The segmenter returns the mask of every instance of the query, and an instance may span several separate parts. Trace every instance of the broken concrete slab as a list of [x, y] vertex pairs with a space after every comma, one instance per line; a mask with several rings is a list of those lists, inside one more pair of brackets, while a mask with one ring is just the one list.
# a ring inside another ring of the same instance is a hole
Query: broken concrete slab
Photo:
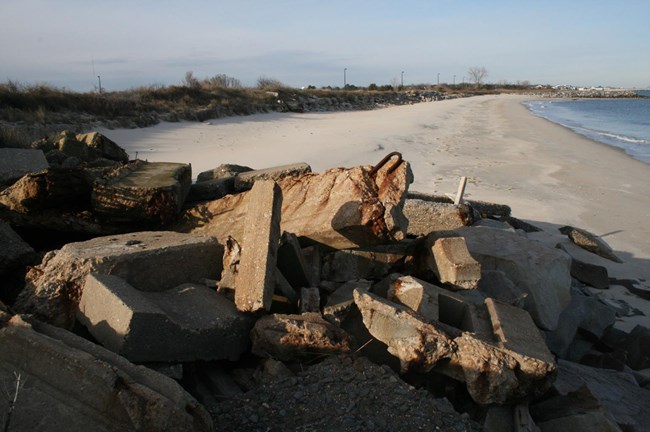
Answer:
[[329, 281], [344, 282], [354, 279], [380, 279], [390, 273], [400, 270], [406, 259], [414, 254], [414, 243], [407, 240], [401, 242], [375, 246], [371, 248], [351, 249], [340, 250], [329, 253], [323, 259], [321, 273], [321, 278]]
[[[41, 323], [31, 318], [16, 316], [0, 329], [0, 381], [6, 383], [15, 382], [15, 373], [20, 374], [23, 384], [12, 414], [10, 430], [119, 431], [149, 430], [154, 431], [213, 431], [213, 426], [210, 414], [175, 381], [147, 368], [134, 365], [124, 358], [67, 331]], [[0, 398], [0, 412], [7, 413], [8, 398]]]
[[306, 263], [297, 237], [293, 233], [284, 232], [281, 237], [280, 244], [277, 255], [277, 265], [278, 269], [284, 276], [294, 289], [299, 290], [304, 287], [317, 286], [312, 284], [313, 277]]
[[624, 262], [615, 255], [610, 246], [605, 243], [601, 238], [583, 229], [577, 228], [570, 226], [565, 226], [558, 229], [561, 233], [567, 235], [572, 242], [584, 249], [614, 262], [621, 263]]
[[355, 289], [360, 288], [367, 290], [371, 288], [372, 282], [362, 279], [348, 281], [328, 296], [326, 304], [323, 309], [323, 317], [330, 322], [338, 326], [340, 326], [350, 312], [351, 309], [354, 304], [354, 298], [353, 293]]
[[420, 315], [428, 322], [441, 322], [463, 331], [471, 332], [486, 340], [492, 340], [493, 336], [488, 314], [481, 299], [480, 307], [467, 301], [459, 294], [410, 276], [402, 276], [393, 279], [390, 283], [386, 295], [388, 300], [407, 306]]
[[[388, 230], [384, 217], [386, 208], [378, 199], [379, 192], [374, 181], [369, 175], [367, 169], [358, 167], [349, 169], [335, 168], [320, 174], [307, 173], [299, 177], [286, 177], [278, 181], [283, 195], [282, 218], [281, 230], [294, 233], [300, 239], [302, 246], [318, 244], [335, 249], [353, 248], [379, 244], [395, 240], [395, 236]], [[246, 213], [249, 197], [247, 191], [239, 194], [226, 196], [222, 199], [198, 205], [186, 211], [176, 229], [182, 232], [205, 233], [224, 239], [229, 235], [239, 239], [243, 237], [244, 228], [243, 219]]]
[[476, 289], [481, 276], [481, 265], [469, 253], [465, 240], [461, 237], [450, 237], [436, 240], [432, 248], [433, 258], [433, 270], [441, 282], [450, 286], [456, 289]]
[[[564, 252], [524, 238], [516, 234], [501, 231], [468, 227], [455, 230], [453, 235], [464, 237], [471, 256], [479, 262], [483, 270], [502, 270], [515, 285], [526, 293], [525, 308], [532, 316], [537, 326], [543, 329], [552, 330], [556, 328], [560, 313], [570, 301], [571, 278], [570, 273], [570, 259]], [[437, 238], [432, 235], [428, 244], [434, 243]]]
[[88, 241], [67, 244], [57, 251], [46, 254], [41, 264], [30, 269], [27, 274], [25, 288], [16, 301], [15, 307], [17, 311], [34, 314], [47, 322], [64, 327], [72, 325], [87, 273], [94, 272], [119, 276], [138, 289], [145, 291], [162, 291], [187, 282], [196, 282], [203, 278], [216, 279], [221, 271], [222, 249], [214, 237], [182, 234], [174, 232], [141, 232], [113, 236], [99, 237]]
[[641, 325], [634, 326], [634, 328], [625, 339], [625, 344], [624, 346], [627, 352], [627, 363], [632, 369], [639, 370], [650, 368], [650, 329]]
[[3, 246], [0, 249], [0, 276], [4, 275], [7, 271], [21, 266], [25, 266], [32, 263], [36, 256], [34, 249], [21, 238], [12, 228], [8, 223], [0, 220], [0, 244]]
[[311, 167], [305, 163], [294, 163], [296, 164], [291, 164], [250, 171], [244, 171], [237, 173], [234, 179], [235, 192], [242, 192], [251, 189], [256, 181], [261, 180], [271, 180], [278, 181], [286, 177], [295, 177], [307, 173], [311, 173]]
[[191, 185], [186, 200], [188, 202], [192, 202], [207, 201], [219, 199], [229, 194], [234, 193], [234, 178], [224, 178], [220, 179], [207, 180], [202, 182], [198, 182]]
[[[391, 303], [360, 288], [354, 291], [355, 302], [363, 317], [363, 321], [369, 332], [377, 339], [388, 345], [388, 351], [400, 360], [402, 371], [415, 370], [428, 371], [435, 367], [438, 371], [465, 382], [470, 396], [479, 404], [502, 404], [531, 396], [540, 395], [548, 389], [555, 377], [555, 364], [498, 346], [491, 341], [481, 340], [474, 335], [439, 322], [433, 323], [426, 323], [406, 307]], [[446, 360], [439, 365], [440, 360]]]
[[34, 149], [0, 148], [0, 184], [10, 185], [22, 177], [27, 174], [41, 171], [47, 169], [49, 165], [42, 150]]
[[160, 225], [165, 225], [175, 221], [182, 208], [191, 184], [191, 167], [187, 164], [156, 162], [145, 162], [138, 160], [113, 170], [110, 174], [95, 181], [92, 194], [92, 207], [96, 213], [112, 220], [125, 223], [140, 223]]
[[262, 357], [269, 357], [284, 361], [300, 358], [307, 358], [323, 354], [346, 353], [351, 351], [352, 341], [349, 335], [344, 331], [325, 320], [317, 313], [308, 313], [300, 315], [285, 315], [275, 314], [264, 316], [257, 321], [251, 333], [251, 339], [253, 344], [252, 351], [255, 355]]
[[468, 206], [463, 204], [456, 206], [451, 203], [442, 203], [409, 198], [405, 202], [403, 212], [409, 222], [408, 227], [407, 234], [413, 236], [423, 236], [435, 231], [443, 231], [456, 229], [465, 226], [473, 224], [475, 219], [472, 209]]
[[222, 164], [210, 170], [204, 171], [198, 174], [196, 182], [199, 183], [219, 179], [231, 179], [234, 187], [234, 178], [237, 174], [250, 171], [253, 171], [253, 168], [248, 167], [234, 164]]
[[[511, 213], [511, 208], [506, 205], [475, 200], [464, 200], [465, 203], [477, 212], [476, 219], [481, 218], [493, 218], [500, 219], [509, 217]], [[449, 204], [453, 204], [454, 200], [444, 195], [436, 195], [413, 191], [408, 194], [408, 199], [417, 199], [425, 201]]]
[[104, 347], [134, 362], [184, 362], [200, 360], [216, 360], [220, 359], [237, 360], [248, 347], [248, 334], [252, 326], [252, 320], [237, 311], [233, 303], [205, 286], [196, 284], [184, 284], [164, 291], [154, 292], [139, 291], [119, 277], [92, 273], [86, 277], [77, 315], [78, 319]]
[[242, 241], [242, 248], [235, 294], [235, 303], [239, 311], [249, 312], [270, 311], [272, 297], [275, 285], [277, 254], [280, 238], [280, 224], [282, 200], [282, 192], [276, 183], [271, 180], [258, 180], [253, 187], [250, 194], [245, 222], [246, 229]]

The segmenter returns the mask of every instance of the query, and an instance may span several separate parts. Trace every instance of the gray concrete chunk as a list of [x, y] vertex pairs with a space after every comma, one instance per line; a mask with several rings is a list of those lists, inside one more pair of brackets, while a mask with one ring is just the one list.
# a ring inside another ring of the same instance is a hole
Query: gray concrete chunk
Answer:
[[47, 169], [49, 165], [42, 150], [5, 148], [0, 148], [0, 184], [11, 184], [26, 174]]
[[251, 191], [245, 222], [246, 229], [242, 241], [242, 248], [235, 293], [235, 303], [240, 311], [255, 312], [262, 310], [270, 310], [276, 277], [277, 252], [280, 238], [280, 224], [282, 200], [282, 192], [276, 183], [271, 180], [262, 180], [255, 183]]
[[223, 250], [214, 237], [182, 234], [171, 232], [141, 232], [113, 236], [99, 237], [85, 242], [69, 243], [58, 251], [47, 254], [40, 265], [30, 269], [26, 277], [26, 285], [15, 303], [16, 310], [35, 314], [45, 321], [66, 327], [72, 325], [86, 275], [95, 272], [120, 276], [137, 289], [145, 291], [162, 291], [186, 282], [196, 282], [203, 278], [217, 279], [221, 271]]
[[223, 359], [236, 360], [248, 347], [248, 334], [252, 325], [251, 320], [237, 311], [232, 302], [202, 285], [185, 284], [162, 292], [146, 292], [137, 290], [119, 277], [92, 273], [87, 276], [77, 315], [79, 321], [87, 327], [93, 336], [107, 348], [133, 361], [144, 362], [174, 362]]
[[435, 264], [433, 270], [436, 274], [441, 282], [449, 285], [457, 289], [476, 289], [481, 276], [481, 265], [469, 253], [465, 240], [461, 237], [452, 237], [450, 238], [443, 238], [436, 240], [432, 249]]
[[252, 188], [254, 183], [259, 180], [273, 180], [277, 181], [285, 177], [292, 176], [297, 176], [302, 174], [311, 172], [311, 167], [305, 163], [294, 163], [296, 164], [291, 164], [273, 167], [257, 170], [247, 171], [238, 173], [235, 177], [234, 185], [236, 193], [248, 190]]

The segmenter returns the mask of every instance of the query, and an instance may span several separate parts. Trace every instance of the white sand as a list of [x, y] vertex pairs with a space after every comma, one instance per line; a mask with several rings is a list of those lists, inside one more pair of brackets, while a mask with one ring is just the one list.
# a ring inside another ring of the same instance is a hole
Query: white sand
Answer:
[[[388, 108], [374, 111], [296, 114], [267, 114], [214, 120], [204, 123], [166, 123], [145, 129], [100, 131], [126, 149], [130, 156], [148, 160], [192, 163], [193, 175], [226, 162], [260, 168], [297, 162], [308, 162], [316, 172], [332, 167], [374, 164], [390, 151], [400, 151], [412, 165], [415, 177], [411, 190], [429, 193], [455, 193], [460, 175], [469, 177], [465, 197], [511, 205], [513, 216], [527, 220], [551, 232], [565, 224], [583, 228], [603, 237], [626, 263], [620, 264], [598, 261], [607, 267], [612, 277], [650, 279], [650, 165], [634, 160], [618, 150], [592, 141], [545, 120], [534, 116], [520, 103], [527, 99], [521, 96], [501, 95], [476, 97]], [[566, 238], [558, 233], [557, 238], [546, 239], [550, 244]]]

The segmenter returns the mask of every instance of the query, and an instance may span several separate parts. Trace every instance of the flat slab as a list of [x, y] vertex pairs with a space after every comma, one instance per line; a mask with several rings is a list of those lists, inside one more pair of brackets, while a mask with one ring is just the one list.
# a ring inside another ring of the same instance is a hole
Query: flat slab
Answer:
[[253, 321], [238, 312], [231, 301], [202, 285], [186, 284], [160, 292], [140, 292], [119, 277], [92, 273], [87, 275], [77, 317], [104, 346], [132, 361], [143, 362], [176, 362], [223, 359], [236, 360], [248, 347], [248, 335]]
[[28, 149], [0, 148], [0, 183], [11, 183], [17, 180], [26, 174], [47, 169], [49, 165], [42, 150]]
[[130, 164], [120, 168], [105, 178], [97, 180], [93, 188], [92, 199], [92, 205], [95, 212], [108, 217], [115, 221], [132, 222], [144, 222], [160, 224], [165, 224], [175, 220], [180, 211], [189, 191], [191, 184], [191, 167], [186, 164], [158, 162], [154, 163], [135, 161]]
[[311, 167], [305, 162], [301, 163], [290, 164], [263, 169], [241, 172], [236, 175], [234, 179], [234, 185], [236, 193], [248, 190], [252, 188], [256, 180], [273, 180], [277, 181], [285, 177], [292, 176], [297, 176], [311, 172]]

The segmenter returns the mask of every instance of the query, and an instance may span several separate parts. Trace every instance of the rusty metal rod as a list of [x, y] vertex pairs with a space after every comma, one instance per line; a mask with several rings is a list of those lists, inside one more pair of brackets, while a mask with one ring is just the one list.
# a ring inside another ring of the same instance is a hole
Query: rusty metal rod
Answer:
[[402, 162], [402, 156], [400, 152], [391, 152], [372, 168], [369, 175], [374, 177], [381, 168], [394, 156], [398, 156], [397, 161], [388, 169], [388, 173], [392, 173]]

